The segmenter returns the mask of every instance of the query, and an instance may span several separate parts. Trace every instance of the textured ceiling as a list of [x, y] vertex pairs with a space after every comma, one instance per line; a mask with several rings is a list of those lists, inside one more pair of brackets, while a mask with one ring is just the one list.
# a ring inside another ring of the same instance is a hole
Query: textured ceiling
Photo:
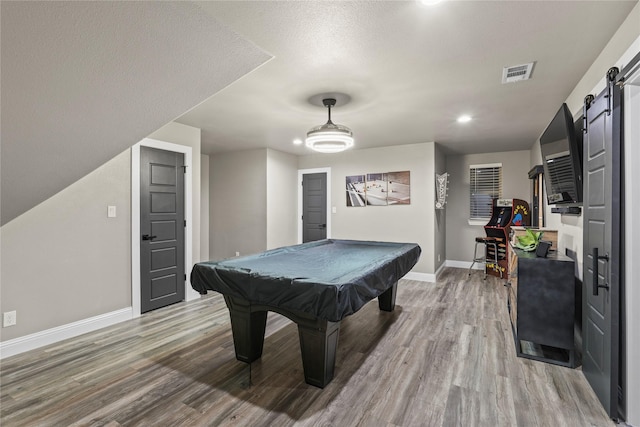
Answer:
[[185, 2], [13, 2], [1, 1], [1, 110], [2, 224], [7, 222], [69, 185], [194, 106], [200, 103], [270, 58], [265, 52], [222, 25], [196, 5]]
[[[451, 152], [472, 153], [529, 149], [634, 6], [637, 1], [446, 1], [434, 7], [421, 6], [416, 1], [326, 2], [226, 2], [215, 1], [201, 3], [204, 10], [272, 55], [273, 59], [181, 117], [178, 122], [203, 128], [203, 152], [208, 153], [266, 147], [296, 154], [308, 154], [307, 148], [293, 145], [291, 140], [304, 137], [307, 130], [326, 121], [326, 109], [308, 103], [310, 96], [325, 92], [344, 92], [353, 99], [345, 106], [337, 105], [331, 114], [335, 122], [352, 127], [358, 148], [436, 141]], [[533, 62], [535, 66], [532, 79], [521, 83], [501, 85], [502, 67]], [[464, 127], [456, 123], [456, 118], [465, 112], [475, 119]]]
[[[173, 119], [203, 129], [203, 153], [268, 147], [296, 154], [309, 153], [305, 148], [291, 145], [294, 138], [303, 138], [307, 130], [326, 121], [326, 110], [308, 101], [320, 92], [341, 92], [350, 96], [351, 102], [335, 107], [333, 119], [354, 129], [357, 148], [436, 141], [450, 151], [468, 153], [528, 149], [638, 1], [446, 1], [434, 7], [424, 7], [413, 1], [333, 1], [183, 2], [1, 2], [1, 215], [2, 225], [51, 196]], [[520, 84], [500, 85], [502, 67], [536, 61], [532, 80]], [[464, 127], [454, 119], [464, 112], [475, 119]]]

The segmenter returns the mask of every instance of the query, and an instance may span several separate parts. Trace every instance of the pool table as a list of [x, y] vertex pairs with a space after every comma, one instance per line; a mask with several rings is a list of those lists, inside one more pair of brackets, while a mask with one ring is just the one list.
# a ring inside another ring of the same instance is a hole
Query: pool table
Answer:
[[380, 310], [393, 311], [398, 280], [411, 270], [418, 260], [422, 249], [417, 244], [328, 239], [270, 250], [259, 254], [212, 262], [203, 262], [195, 265], [191, 274], [191, 286], [203, 295], [212, 290], [222, 293], [230, 313], [233, 338], [237, 360], [249, 363], [261, 357], [263, 346], [267, 312], [272, 311], [284, 315], [296, 323], [298, 327], [305, 379], [308, 384], [323, 388], [332, 380], [341, 319], [357, 311], [369, 301], [377, 297]]

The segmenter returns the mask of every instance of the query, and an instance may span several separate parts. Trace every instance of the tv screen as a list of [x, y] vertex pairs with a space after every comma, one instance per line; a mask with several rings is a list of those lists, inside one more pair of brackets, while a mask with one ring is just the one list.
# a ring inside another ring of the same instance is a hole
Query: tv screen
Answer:
[[580, 118], [575, 124], [567, 106], [564, 102], [540, 138], [540, 142], [548, 204], [573, 204], [582, 202], [582, 127]]

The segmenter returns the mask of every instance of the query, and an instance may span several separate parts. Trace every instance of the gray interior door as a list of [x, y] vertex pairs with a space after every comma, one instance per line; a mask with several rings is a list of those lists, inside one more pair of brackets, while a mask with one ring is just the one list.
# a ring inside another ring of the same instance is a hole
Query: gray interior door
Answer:
[[311, 241], [326, 239], [327, 235], [327, 175], [324, 173], [303, 174], [303, 215], [302, 219], [303, 235], [303, 243]]
[[184, 234], [184, 154], [177, 153], [141, 146], [140, 189], [140, 233], [141, 312], [145, 312], [184, 300], [185, 296]]
[[606, 410], [613, 419], [618, 417], [618, 368], [620, 339], [619, 332], [620, 323], [619, 310], [621, 227], [622, 218], [620, 212], [621, 197], [620, 184], [621, 171], [620, 108], [620, 89], [610, 81], [607, 89], [591, 102], [586, 102], [586, 130], [584, 142], [584, 157], [583, 270], [583, 372]]

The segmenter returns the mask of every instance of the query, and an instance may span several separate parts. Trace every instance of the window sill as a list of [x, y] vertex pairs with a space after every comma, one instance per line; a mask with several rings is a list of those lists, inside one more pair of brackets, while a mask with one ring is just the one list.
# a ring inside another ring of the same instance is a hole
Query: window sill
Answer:
[[482, 226], [486, 225], [490, 218], [488, 218], [483, 220], [481, 219], [470, 219], [468, 220], [468, 224], [474, 226]]

